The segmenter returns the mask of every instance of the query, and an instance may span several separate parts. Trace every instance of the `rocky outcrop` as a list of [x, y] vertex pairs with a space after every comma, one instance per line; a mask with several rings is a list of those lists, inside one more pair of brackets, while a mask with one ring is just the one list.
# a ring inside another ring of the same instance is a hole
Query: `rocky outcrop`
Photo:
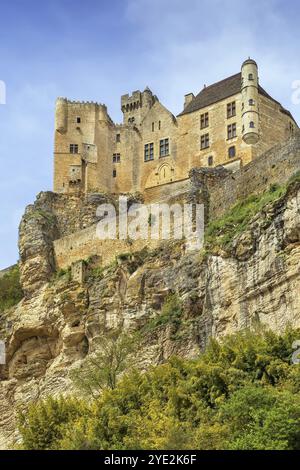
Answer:
[[[52, 270], [51, 242], [61, 231], [52, 207], [43, 207], [43, 212], [36, 213], [36, 208], [29, 208], [21, 224], [20, 241], [22, 279], [27, 295], [18, 306], [6, 312], [0, 319], [0, 330], [7, 340], [7, 365], [0, 368], [0, 448], [8, 448], [18, 439], [15, 420], [17, 410], [33, 400], [51, 395], [66, 394], [73, 391], [68, 372], [98, 347], [99, 339], [103, 333], [116, 328], [143, 331], [143, 341], [137, 362], [142, 367], [161, 362], [174, 353], [191, 358], [204, 348], [211, 336], [218, 337], [260, 322], [277, 331], [282, 331], [287, 325], [300, 326], [300, 304], [299, 300], [300, 282], [300, 184], [295, 182], [284, 197], [255, 216], [246, 230], [233, 240], [229, 251], [210, 253], [186, 252], [181, 243], [165, 243], [155, 250], [136, 254], [135, 258], [122, 256], [117, 263], [103, 270], [91, 270], [83, 286], [70, 280], [68, 274], [48, 280]], [[152, 323], [151, 319], [159, 319], [166, 301], [172, 293], [181, 305], [181, 316], [174, 318], [170, 314], [168, 321]]]

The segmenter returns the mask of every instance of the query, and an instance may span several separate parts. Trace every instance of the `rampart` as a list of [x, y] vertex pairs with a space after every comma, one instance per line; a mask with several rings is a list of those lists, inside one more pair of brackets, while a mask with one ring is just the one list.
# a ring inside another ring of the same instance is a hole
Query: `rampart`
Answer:
[[270, 150], [232, 174], [223, 167], [217, 167], [212, 169], [206, 168], [193, 169], [190, 173], [192, 191], [198, 194], [198, 202], [204, 203], [206, 210], [207, 219], [212, 220], [220, 217], [239, 200], [241, 200], [252, 194], [258, 194], [263, 192], [269, 188], [272, 184], [285, 184], [293, 174], [300, 170], [300, 134], [297, 133], [293, 138], [283, 144], [275, 146]]

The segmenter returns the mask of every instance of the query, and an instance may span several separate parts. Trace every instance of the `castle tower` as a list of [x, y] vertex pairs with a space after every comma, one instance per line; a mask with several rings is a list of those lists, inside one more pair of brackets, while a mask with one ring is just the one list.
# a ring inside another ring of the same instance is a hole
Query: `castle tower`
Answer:
[[153, 95], [150, 89], [147, 87], [142, 93], [138, 90], [133, 92], [131, 96], [128, 94], [121, 96], [121, 109], [123, 113], [123, 120], [124, 124], [131, 124], [136, 126], [140, 125], [142, 121], [157, 99], [157, 97]]
[[242, 129], [243, 139], [246, 144], [252, 145], [257, 143], [259, 139], [259, 122], [258, 93], [258, 68], [256, 62], [250, 58], [242, 64], [241, 75], [242, 109]]
[[56, 101], [55, 118], [55, 130], [59, 132], [61, 134], [63, 134], [67, 132], [68, 117], [68, 100], [65, 98], [58, 97]]

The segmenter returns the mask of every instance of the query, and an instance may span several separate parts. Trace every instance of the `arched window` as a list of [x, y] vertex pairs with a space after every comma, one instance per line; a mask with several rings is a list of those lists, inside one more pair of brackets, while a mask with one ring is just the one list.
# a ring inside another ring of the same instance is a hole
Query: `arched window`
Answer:
[[253, 121], [251, 121], [250, 124], [250, 128], [255, 128], [255, 125]]
[[228, 153], [229, 158], [235, 158], [236, 154], [236, 148], [235, 146], [231, 146], [230, 148], [229, 146]]
[[209, 156], [208, 159], [208, 166], [213, 166], [213, 156]]

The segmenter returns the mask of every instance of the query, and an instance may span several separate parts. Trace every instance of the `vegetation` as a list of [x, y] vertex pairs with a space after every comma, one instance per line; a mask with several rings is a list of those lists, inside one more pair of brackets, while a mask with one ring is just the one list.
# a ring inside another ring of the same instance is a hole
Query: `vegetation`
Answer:
[[9, 270], [0, 280], [0, 311], [3, 311], [15, 305], [20, 302], [23, 297], [22, 289], [20, 283], [20, 275], [18, 266], [16, 265]]
[[131, 355], [136, 349], [138, 342], [137, 336], [129, 336], [126, 334], [115, 331], [99, 337], [99, 342], [101, 349], [96, 353], [90, 356], [82, 363], [81, 367], [76, 369], [71, 372], [71, 377], [78, 389], [88, 396], [97, 397], [106, 389], [115, 389], [120, 376], [129, 366], [129, 359]]
[[241, 201], [238, 201], [224, 216], [217, 220], [209, 223], [205, 233], [205, 247], [204, 251], [206, 254], [219, 248], [226, 249], [230, 248], [234, 237], [243, 232], [244, 232], [252, 218], [267, 206], [268, 204], [273, 203], [285, 196], [287, 192], [292, 185], [300, 182], [300, 170], [292, 176], [285, 185], [272, 184], [266, 192], [258, 195], [252, 195]]
[[244, 200], [238, 202], [221, 218], [209, 223], [205, 233], [205, 250], [213, 250], [217, 248], [229, 248], [235, 236], [243, 232], [244, 232], [252, 218], [264, 208], [267, 204], [274, 202], [286, 194], [286, 186], [272, 185], [269, 190], [259, 195], [251, 195]]
[[181, 302], [179, 298], [176, 294], [170, 294], [166, 299], [162, 307], [161, 313], [156, 317], [152, 319], [145, 325], [144, 330], [147, 332], [155, 329], [161, 326], [168, 324], [170, 325], [172, 329], [174, 334], [176, 333], [179, 328], [181, 324], [182, 311], [182, 307]]
[[20, 415], [20, 429], [24, 449], [220, 449], [300, 449], [300, 365], [291, 364], [292, 342], [300, 337], [300, 330], [289, 330], [280, 336], [260, 328], [260, 332], [245, 331], [225, 338], [222, 343], [212, 340], [206, 352], [195, 360], [186, 360], [174, 357], [165, 364], [150, 368], [145, 374], [132, 369], [128, 371], [114, 388], [106, 389], [95, 400], [52, 399], [29, 406], [28, 411]]

